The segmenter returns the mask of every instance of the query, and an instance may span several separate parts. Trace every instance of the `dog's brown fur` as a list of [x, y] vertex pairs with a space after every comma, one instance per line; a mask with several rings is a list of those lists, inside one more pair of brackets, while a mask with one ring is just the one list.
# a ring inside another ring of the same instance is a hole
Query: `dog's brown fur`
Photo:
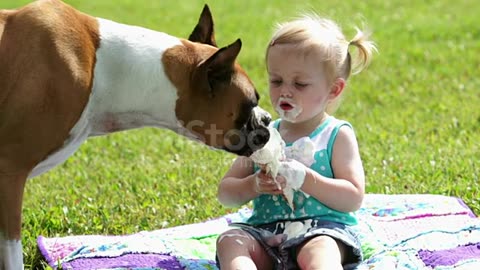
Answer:
[[[60, 4], [57, 0], [37, 1], [16, 11], [0, 11], [0, 29], [3, 29], [0, 40], [0, 187], [11, 189], [11, 192], [0, 192], [13, 198], [1, 198], [0, 207], [6, 206], [21, 209], [21, 195], [26, 177], [33, 168], [37, 164], [52, 152], [61, 147], [72, 128], [78, 120], [88, 100], [93, 79], [93, 69], [95, 62], [95, 52], [99, 44], [96, 20], [79, 12], [67, 5]], [[0, 215], [0, 228], [6, 228], [9, 238], [18, 238], [20, 234], [19, 227], [20, 219], [18, 214], [13, 218], [5, 218], [5, 215]], [[57, 24], [60, 16], [70, 24]], [[0, 209], [3, 213], [12, 209]]]
[[[89, 99], [92, 89], [97, 50], [101, 44], [98, 21], [93, 17], [80, 12], [58, 0], [40, 0], [16, 10], [0, 10], [0, 238], [18, 240], [21, 234], [21, 217], [23, 192], [26, 180], [35, 166], [62, 147], [81, 115]], [[158, 60], [162, 62], [168, 77], [178, 90], [178, 97], [175, 116], [185, 124], [197, 119], [202, 120], [202, 125], [192, 126], [190, 131], [203, 136], [212, 125], [223, 132], [213, 137], [206, 136], [205, 144], [224, 149], [235, 143], [235, 139], [225, 137], [227, 131], [249, 126], [253, 110], [257, 105], [259, 97], [250, 79], [235, 61], [241, 47], [240, 39], [225, 48], [217, 49], [214, 36], [211, 15], [207, 6], [196, 28], [188, 40], [181, 39], [182, 44], [167, 50]], [[110, 127], [106, 126], [105, 133], [126, 129], [121, 126]], [[0, 270], [4, 266], [0, 257]]]

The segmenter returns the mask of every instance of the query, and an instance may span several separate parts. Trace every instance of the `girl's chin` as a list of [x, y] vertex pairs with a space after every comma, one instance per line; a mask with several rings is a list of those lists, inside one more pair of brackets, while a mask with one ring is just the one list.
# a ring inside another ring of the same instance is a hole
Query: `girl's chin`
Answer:
[[300, 115], [300, 111], [291, 111], [277, 110], [277, 112], [282, 120], [284, 120], [288, 122], [294, 123], [301, 122], [298, 120], [300, 120], [298, 116]]

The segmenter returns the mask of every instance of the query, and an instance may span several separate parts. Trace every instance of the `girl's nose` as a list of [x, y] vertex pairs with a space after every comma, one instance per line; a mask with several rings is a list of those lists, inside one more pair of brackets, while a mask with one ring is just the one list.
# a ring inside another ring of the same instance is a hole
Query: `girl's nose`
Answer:
[[290, 86], [288, 85], [283, 85], [280, 90], [280, 95], [283, 97], [291, 97], [292, 95], [292, 90]]

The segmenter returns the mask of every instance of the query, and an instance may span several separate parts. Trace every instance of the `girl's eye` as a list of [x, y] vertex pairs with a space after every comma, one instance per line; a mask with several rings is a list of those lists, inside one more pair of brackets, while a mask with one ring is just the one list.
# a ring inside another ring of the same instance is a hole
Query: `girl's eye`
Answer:
[[304, 88], [308, 86], [308, 84], [304, 83], [296, 82], [295, 85], [297, 88]]
[[282, 81], [280, 80], [271, 80], [270, 82], [271, 84], [276, 86], [281, 85]]

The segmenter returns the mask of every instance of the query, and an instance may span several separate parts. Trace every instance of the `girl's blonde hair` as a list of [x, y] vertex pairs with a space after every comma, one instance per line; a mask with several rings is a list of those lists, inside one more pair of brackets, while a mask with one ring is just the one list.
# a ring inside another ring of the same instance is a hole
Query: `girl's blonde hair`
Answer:
[[[373, 52], [377, 50], [374, 42], [370, 40], [370, 33], [356, 28], [356, 34], [349, 42], [345, 37], [340, 27], [333, 21], [322, 17], [312, 13], [303, 15], [297, 19], [287, 22], [278, 24], [269, 44], [267, 48], [266, 57], [271, 47], [280, 44], [293, 44], [306, 55], [315, 50], [319, 52], [322, 57], [320, 60], [324, 66], [331, 84], [338, 78], [343, 78], [346, 82], [350, 75], [359, 73], [369, 65], [372, 57]], [[329, 104], [327, 108], [327, 112], [331, 113], [337, 108], [337, 102]], [[356, 57], [352, 59], [349, 49], [354, 45], [357, 49]], [[337, 97], [336, 101], [340, 100]]]

